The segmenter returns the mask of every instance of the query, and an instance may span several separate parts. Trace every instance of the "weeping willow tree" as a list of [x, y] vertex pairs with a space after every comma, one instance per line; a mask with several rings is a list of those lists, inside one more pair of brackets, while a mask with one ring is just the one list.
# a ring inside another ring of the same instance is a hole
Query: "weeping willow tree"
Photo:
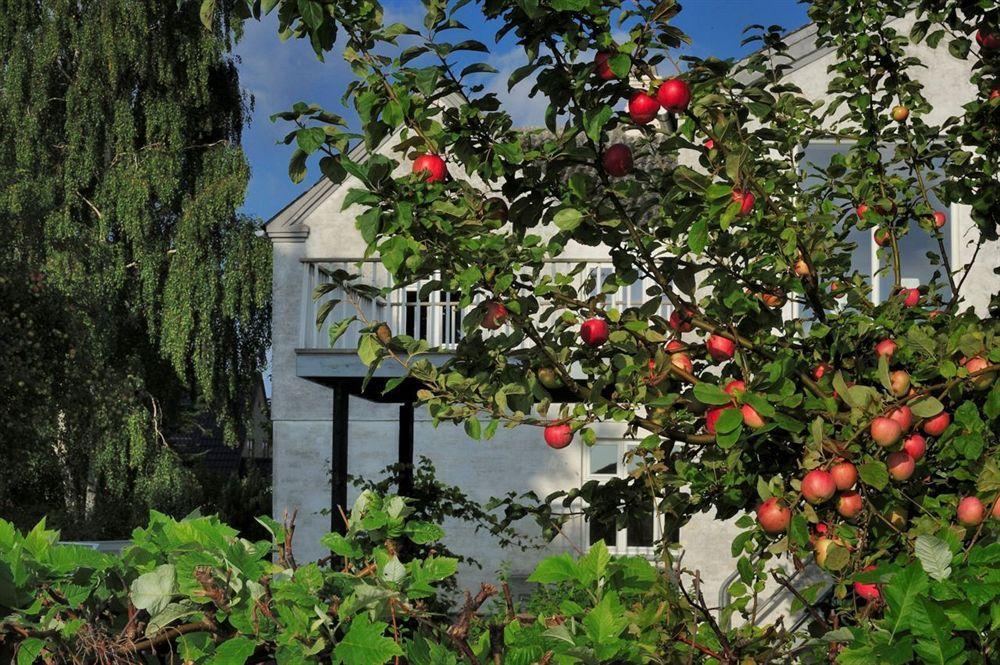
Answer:
[[239, 7], [227, 12], [221, 1], [211, 30], [203, 27], [196, 4], [165, 0], [4, 0], [0, 14], [0, 167], [0, 216], [5, 226], [0, 261], [0, 392], [0, 512], [27, 521], [41, 513], [62, 515], [63, 526], [91, 522], [103, 513], [125, 529], [150, 507], [178, 511], [198, 504], [198, 486], [171, 448], [168, 433], [182, 417], [182, 405], [198, 404], [214, 411], [229, 443], [239, 442], [249, 422], [254, 380], [264, 365], [269, 339], [270, 253], [253, 220], [239, 214], [250, 172], [239, 143], [247, 109], [230, 48], [240, 29]]

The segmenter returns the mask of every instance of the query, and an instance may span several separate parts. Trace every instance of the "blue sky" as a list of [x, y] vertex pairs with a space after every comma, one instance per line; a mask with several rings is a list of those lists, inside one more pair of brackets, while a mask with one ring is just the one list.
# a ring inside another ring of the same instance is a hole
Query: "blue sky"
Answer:
[[[245, 36], [236, 48], [242, 85], [254, 98], [253, 114], [242, 138], [252, 169], [252, 178], [244, 209], [246, 213], [266, 220], [297, 196], [316, 179], [318, 171], [313, 167], [303, 183], [295, 185], [287, 177], [287, 163], [292, 149], [278, 142], [290, 130], [286, 122], [270, 123], [270, 114], [290, 108], [297, 101], [320, 104], [329, 110], [352, 118], [340, 102], [343, 91], [351, 79], [351, 73], [337, 51], [328, 54], [325, 62], [319, 62], [308, 43], [302, 40], [279, 42], [273, 16], [259, 22], [247, 22]], [[807, 23], [806, 6], [795, 0], [688, 0], [675, 23], [692, 37], [693, 44], [688, 52], [698, 56], [735, 57], [745, 55], [751, 48], [741, 46], [743, 28], [748, 24], [780, 25], [790, 30]], [[539, 123], [544, 107], [540, 100], [526, 99], [531, 83], [523, 82], [508, 94], [506, 88], [507, 75], [523, 62], [520, 48], [509, 39], [500, 43], [492, 55], [478, 54], [500, 71], [488, 82], [520, 124]], [[420, 26], [423, 13], [419, 0], [386, 0], [383, 4], [388, 22], [401, 21], [410, 25]], [[465, 9], [464, 22], [474, 29], [466, 37], [476, 38], [492, 47], [497, 26], [476, 18], [474, 4]]]

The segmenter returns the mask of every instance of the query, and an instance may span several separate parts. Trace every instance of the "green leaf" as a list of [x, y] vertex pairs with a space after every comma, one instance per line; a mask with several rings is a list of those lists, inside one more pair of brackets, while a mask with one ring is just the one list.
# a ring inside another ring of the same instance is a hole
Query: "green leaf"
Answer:
[[629, 623], [629, 618], [621, 604], [616, 593], [612, 591], [607, 593], [595, 607], [590, 610], [582, 622], [588, 637], [597, 645], [608, 645], [615, 641]]
[[926, 573], [936, 580], [941, 581], [948, 578], [951, 572], [952, 553], [948, 544], [943, 540], [934, 536], [925, 534], [917, 537], [914, 546], [915, 554]]
[[694, 395], [697, 400], [703, 404], [720, 405], [731, 403], [732, 397], [717, 385], [706, 382], [700, 382], [694, 386]]
[[328, 549], [336, 555], [348, 558], [357, 558], [363, 556], [363, 550], [359, 544], [355, 541], [347, 538], [343, 535], [338, 533], [328, 533], [321, 538], [321, 543]]
[[913, 614], [913, 633], [918, 636], [914, 649], [921, 658], [922, 663], [942, 665], [951, 665], [968, 662], [963, 653], [964, 641], [958, 637], [953, 637], [952, 626], [944, 612], [934, 601], [926, 598], [921, 600], [917, 609]]
[[596, 143], [600, 141], [604, 127], [613, 114], [611, 107], [603, 104], [600, 108], [587, 110], [584, 115], [584, 125], [587, 136]]
[[885, 488], [889, 479], [888, 471], [884, 463], [873, 461], [861, 465], [858, 470], [861, 478], [864, 483], [876, 489], [881, 490]]
[[334, 649], [334, 662], [346, 665], [381, 665], [395, 656], [402, 656], [403, 652], [399, 645], [392, 639], [383, 635], [388, 624], [383, 622], [371, 622], [366, 614], [357, 614], [353, 620], [347, 633]]
[[44, 641], [38, 638], [30, 637], [21, 641], [17, 649], [17, 665], [31, 665], [35, 662], [45, 645]]
[[576, 563], [568, 553], [564, 553], [543, 559], [531, 574], [526, 581], [546, 584], [567, 581], [576, 579], [579, 574], [579, 569]]
[[298, 0], [298, 7], [304, 23], [313, 30], [317, 30], [323, 23], [323, 10], [321, 5], [314, 0]]
[[358, 319], [355, 315], [339, 321], [331, 325], [329, 329], [329, 343], [330, 347], [334, 347], [336, 343], [349, 328], [352, 323]]
[[692, 225], [689, 230], [688, 241], [688, 247], [696, 254], [701, 254], [704, 250], [708, 241], [708, 232], [707, 221], [703, 218], [698, 218]]
[[413, 542], [417, 544], [425, 544], [440, 540], [444, 537], [445, 533], [443, 528], [436, 524], [429, 522], [414, 521], [406, 523], [405, 532], [408, 538]]
[[926, 574], [916, 562], [894, 575], [889, 584], [885, 585], [883, 590], [887, 604], [886, 625], [893, 637], [899, 630], [904, 630], [911, 625], [915, 608], [928, 589], [929, 581]]
[[194, 614], [197, 610], [188, 605], [177, 603], [170, 603], [160, 612], [151, 618], [146, 626], [145, 635], [150, 636], [160, 631], [174, 621]]
[[308, 155], [302, 150], [297, 148], [290, 159], [289, 163], [288, 172], [289, 176], [293, 183], [299, 183], [304, 179], [307, 172], [306, 163]]
[[556, 226], [563, 231], [573, 231], [581, 224], [583, 217], [582, 211], [572, 208], [563, 208], [556, 213], [553, 219]]
[[914, 415], [921, 418], [927, 418], [932, 417], [942, 412], [944, 408], [943, 404], [932, 396], [926, 395], [918, 398], [908, 405], [911, 409]]
[[163, 564], [151, 572], [143, 574], [133, 581], [130, 590], [131, 599], [134, 606], [139, 609], [144, 610], [154, 616], [165, 610], [176, 590], [176, 570], [172, 564]]
[[253, 654], [256, 649], [256, 642], [250, 638], [239, 636], [229, 638], [222, 642], [218, 647], [214, 655], [209, 662], [212, 665], [244, 665]]
[[296, 134], [296, 142], [299, 148], [308, 155], [312, 153], [325, 144], [326, 134], [322, 128], [318, 127], [309, 127], [299, 130]]
[[213, 26], [213, 21], [216, 5], [216, 0], [203, 0], [200, 9], [199, 15], [202, 23], [207, 30], [212, 30]]

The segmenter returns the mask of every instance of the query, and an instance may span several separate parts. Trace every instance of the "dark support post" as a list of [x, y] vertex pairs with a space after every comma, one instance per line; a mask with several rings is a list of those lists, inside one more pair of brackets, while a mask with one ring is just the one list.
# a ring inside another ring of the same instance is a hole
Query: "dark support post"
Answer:
[[412, 494], [413, 484], [414, 438], [414, 407], [412, 402], [403, 402], [399, 408], [399, 428], [398, 451], [398, 461], [401, 467], [399, 478], [399, 492], [401, 496], [408, 496]]
[[349, 393], [346, 387], [339, 385], [333, 388], [332, 439], [331, 457], [332, 469], [331, 478], [332, 482], [331, 493], [331, 530], [338, 533], [344, 533], [347, 529], [341, 514], [341, 509], [346, 513], [348, 509], [347, 502], [348, 427], [349, 421]]

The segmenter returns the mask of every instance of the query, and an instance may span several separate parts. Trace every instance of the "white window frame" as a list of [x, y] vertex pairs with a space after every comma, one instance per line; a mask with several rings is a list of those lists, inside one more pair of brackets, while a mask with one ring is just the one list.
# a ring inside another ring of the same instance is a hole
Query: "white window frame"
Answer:
[[[624, 458], [627, 451], [638, 446], [639, 440], [611, 436], [603, 437], [599, 436], [594, 446], [581, 446], [583, 453], [583, 479], [585, 483], [591, 480], [606, 481], [615, 478], [627, 478], [629, 470]], [[628, 546], [627, 528], [617, 529], [615, 543], [606, 543], [610, 553], [619, 556], [639, 556], [652, 559], [656, 556], [656, 544], [662, 540], [662, 520], [658, 518], [655, 502], [651, 500], [651, 505], [653, 524], [653, 542], [648, 546]], [[591, 472], [591, 452], [596, 446], [613, 444], [617, 446], [616, 467], [616, 474], [599, 474]], [[590, 548], [590, 521], [583, 518], [582, 543], [584, 551]]]
[[[954, 271], [961, 263], [958, 250], [960, 239], [959, 229], [964, 206], [952, 204], [947, 208], [948, 220], [946, 228], [948, 237], [948, 250], [950, 262], [950, 270]], [[868, 276], [870, 288], [870, 299], [872, 303], [878, 305], [881, 301], [881, 277], [875, 275], [881, 267], [878, 256], [879, 247], [872, 241], [869, 245], [869, 271]], [[784, 313], [788, 319], [798, 319], [802, 313], [800, 304], [790, 298]], [[818, 139], [810, 142], [810, 145], [843, 146], [850, 146], [851, 141], [843, 141], [832, 139]], [[913, 288], [919, 286], [918, 280], [905, 277], [902, 281], [902, 287]], [[801, 165], [797, 161], [795, 168], [801, 172]]]

